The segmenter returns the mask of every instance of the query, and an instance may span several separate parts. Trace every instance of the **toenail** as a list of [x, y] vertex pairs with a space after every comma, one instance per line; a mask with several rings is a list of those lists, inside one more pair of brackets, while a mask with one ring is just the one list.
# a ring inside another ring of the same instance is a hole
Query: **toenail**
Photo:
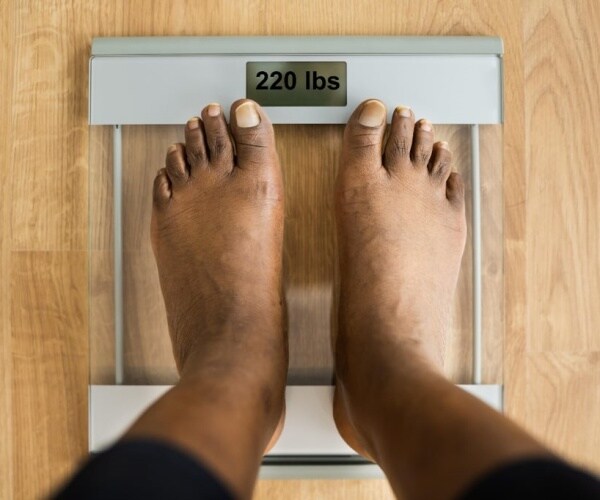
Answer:
[[402, 106], [397, 106], [396, 109], [397, 112], [400, 116], [409, 118], [412, 116], [412, 112], [410, 107]]
[[432, 127], [431, 123], [428, 120], [424, 119], [420, 121], [419, 125], [421, 129], [428, 132], [432, 131]]
[[199, 120], [197, 117], [193, 117], [189, 119], [187, 123], [188, 129], [193, 130], [198, 129], [199, 127]]
[[449, 146], [448, 142], [444, 141], [441, 141], [438, 146], [444, 149], [449, 150]]
[[168, 147], [168, 153], [173, 153], [177, 151], [177, 145], [175, 144], [173, 144]]
[[370, 100], [365, 103], [361, 112], [358, 120], [361, 125], [369, 127], [374, 127], [381, 126], [385, 119], [386, 115], [386, 111], [384, 105], [380, 101], [374, 100]]
[[257, 126], [260, 122], [260, 117], [253, 102], [245, 102], [238, 106], [235, 111], [236, 120], [239, 127], [246, 128]]
[[207, 106], [207, 112], [210, 117], [216, 117], [220, 115], [220, 105], [217, 103], [212, 103]]

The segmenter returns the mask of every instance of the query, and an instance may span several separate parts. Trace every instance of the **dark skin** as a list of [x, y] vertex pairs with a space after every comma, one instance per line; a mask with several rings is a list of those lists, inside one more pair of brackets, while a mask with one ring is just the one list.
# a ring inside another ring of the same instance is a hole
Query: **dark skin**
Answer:
[[[434, 131], [428, 121], [416, 121], [409, 108], [396, 108], [386, 145], [383, 141], [386, 111], [383, 103], [373, 100], [362, 103], [351, 117], [345, 131], [341, 165], [335, 194], [341, 278], [338, 336], [336, 342], [336, 388], [334, 416], [342, 437], [358, 452], [379, 463], [397, 494], [407, 498], [452, 499], [483, 473], [503, 463], [524, 457], [548, 455], [548, 451], [513, 423], [449, 382], [441, 373], [449, 311], [465, 241], [464, 189], [460, 177], [451, 171], [451, 154], [446, 143], [434, 142]], [[284, 416], [284, 395], [287, 360], [282, 291], [283, 187], [272, 127], [264, 111], [252, 101], [242, 100], [232, 104], [230, 134], [220, 107], [211, 104], [186, 125], [185, 144], [172, 145], [155, 181], [152, 236], [180, 382], [140, 417], [123, 439], [150, 437], [172, 443], [201, 460], [240, 498], [251, 497], [263, 454], [277, 438]]]

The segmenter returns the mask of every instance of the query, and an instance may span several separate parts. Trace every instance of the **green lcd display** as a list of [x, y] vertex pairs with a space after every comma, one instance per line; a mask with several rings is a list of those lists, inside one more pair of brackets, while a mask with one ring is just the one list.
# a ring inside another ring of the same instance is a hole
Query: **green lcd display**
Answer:
[[246, 97], [254, 100], [263, 106], [346, 106], [347, 99], [346, 63], [325, 61], [317, 62], [301, 62], [246, 62]]

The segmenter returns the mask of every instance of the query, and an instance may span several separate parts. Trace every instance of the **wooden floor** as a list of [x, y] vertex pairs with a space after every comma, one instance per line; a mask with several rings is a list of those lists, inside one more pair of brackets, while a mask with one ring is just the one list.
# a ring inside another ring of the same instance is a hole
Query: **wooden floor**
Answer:
[[[246, 0], [242, 2], [208, 1], [197, 4], [183, 0], [132, 0], [127, 2], [70, 0], [47, 2], [8, 0], [0, 2], [0, 311], [0, 499], [34, 498], [44, 494], [70, 473], [87, 452], [87, 386], [90, 363], [89, 318], [88, 262], [99, 256], [89, 252], [88, 232], [98, 229], [88, 225], [89, 148], [96, 142], [87, 125], [87, 64], [91, 36], [162, 35], [354, 34], [377, 35], [485, 34], [502, 36], [505, 43], [505, 124], [503, 133], [504, 237], [504, 330], [503, 375], [508, 413], [541, 439], [576, 462], [600, 471], [600, 292], [600, 118], [600, 36], [600, 4], [595, 0], [472, 0], [288, 1]], [[257, 488], [258, 498], [381, 498], [390, 495], [385, 481], [262, 481]], [[468, 376], [456, 362], [454, 377]]]

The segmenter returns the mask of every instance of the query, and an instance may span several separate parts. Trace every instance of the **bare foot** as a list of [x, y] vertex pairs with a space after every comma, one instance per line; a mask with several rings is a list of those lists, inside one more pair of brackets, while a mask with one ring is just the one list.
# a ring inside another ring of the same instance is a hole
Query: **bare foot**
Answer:
[[233, 409], [238, 402], [258, 408], [269, 422], [265, 445], [274, 434], [283, 417], [283, 402], [287, 361], [287, 344], [284, 332], [281, 276], [283, 229], [283, 188], [279, 162], [275, 148], [272, 124], [259, 106], [249, 100], [239, 100], [232, 105], [230, 130], [218, 104], [210, 104], [202, 112], [201, 117], [188, 120], [185, 131], [185, 144], [171, 145], [167, 153], [166, 166], [158, 172], [154, 185], [154, 204], [152, 218], [152, 243], [157, 263], [176, 363], [182, 377], [200, 378], [204, 375], [213, 382], [202, 397], [227, 399]]
[[[373, 451], [359, 424], [361, 408], [367, 408], [376, 386], [378, 397], [385, 395], [387, 367], [408, 360], [441, 370], [444, 358], [446, 329], [466, 238], [466, 226], [464, 208], [464, 188], [460, 176], [450, 170], [451, 155], [447, 143], [435, 142], [432, 125], [426, 120], [415, 121], [412, 110], [398, 107], [394, 112], [387, 142], [384, 146], [386, 110], [381, 101], [371, 100], [363, 103], [355, 110], [345, 129], [343, 151], [336, 189], [336, 211], [340, 257], [340, 288], [339, 331], [336, 343], [336, 365], [337, 385], [333, 412], [340, 432], [349, 445], [364, 456], [373, 456]], [[377, 367], [360, 361], [368, 357], [383, 360]]]

